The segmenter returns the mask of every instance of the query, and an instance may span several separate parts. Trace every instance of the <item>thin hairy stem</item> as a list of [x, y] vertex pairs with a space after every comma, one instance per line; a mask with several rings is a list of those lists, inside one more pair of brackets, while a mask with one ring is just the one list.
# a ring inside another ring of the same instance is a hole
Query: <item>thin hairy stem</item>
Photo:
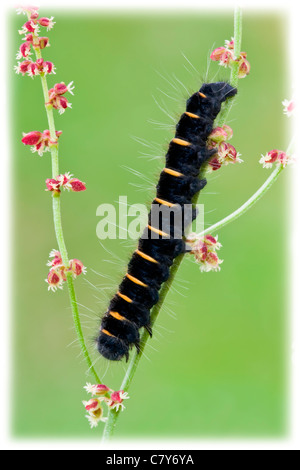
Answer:
[[[79, 313], [74, 284], [71, 272], [67, 272], [66, 276], [69, 295], [73, 318], [75, 328], [79, 342], [80, 348], [88, 366], [89, 371], [93, 376], [97, 383], [102, 384], [94, 368], [88, 351], [85, 342], [82, 330]], [[58, 146], [52, 105], [48, 105], [49, 98], [47, 81], [45, 73], [40, 74], [46, 111], [50, 134], [50, 140], [57, 143], [49, 145], [51, 154], [52, 170], [52, 178], [56, 179], [59, 174], [59, 161]], [[52, 199], [53, 214], [55, 233], [58, 246], [64, 266], [69, 266], [69, 261], [68, 254], [64, 237], [62, 225], [61, 215], [60, 192], [53, 192]], [[43, 58], [39, 47], [34, 48], [37, 60]], [[35, 38], [38, 37], [34, 34]]]
[[[234, 15], [234, 57], [237, 58], [239, 57], [241, 52], [242, 30], [242, 13], [240, 8], [236, 7]], [[228, 99], [222, 108], [221, 112], [216, 122], [216, 126], [222, 127], [226, 123], [231, 109], [235, 99], [234, 97]], [[239, 66], [238, 62], [234, 62], [231, 66], [231, 70], [230, 83], [234, 88], [238, 88], [238, 74]]]

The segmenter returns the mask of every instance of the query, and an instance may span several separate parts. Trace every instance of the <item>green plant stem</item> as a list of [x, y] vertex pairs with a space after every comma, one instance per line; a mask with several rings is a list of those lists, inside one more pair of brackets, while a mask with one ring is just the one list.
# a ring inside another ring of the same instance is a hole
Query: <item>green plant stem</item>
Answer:
[[275, 169], [270, 176], [258, 190], [240, 207], [235, 211], [215, 224], [206, 229], [202, 232], [201, 232], [200, 236], [203, 236], [209, 233], [214, 233], [222, 228], [229, 223], [235, 220], [246, 213], [253, 205], [257, 203], [260, 198], [266, 193], [277, 179], [279, 175], [283, 169], [283, 165], [279, 165]]
[[[78, 307], [72, 274], [69, 271], [66, 275], [68, 289], [74, 324], [80, 347], [87, 364], [89, 371], [95, 379], [96, 383], [101, 384], [100, 379], [95, 370], [84, 340], [80, 319]], [[53, 192], [52, 201], [54, 225], [56, 238], [57, 242], [64, 266], [69, 266], [69, 259], [63, 233], [61, 214], [60, 193]], [[41, 73], [41, 80], [45, 106], [49, 128], [51, 141], [55, 142], [57, 141], [54, 118], [52, 106], [47, 104], [49, 100], [48, 87], [45, 74]], [[50, 147], [52, 166], [52, 178], [56, 178], [59, 174], [59, 164], [58, 143], [50, 145]], [[37, 60], [43, 57], [42, 56], [40, 48], [34, 48]]]
[[[242, 12], [240, 8], [236, 6], [234, 16], [234, 57], [237, 58], [239, 57], [241, 52], [242, 30]], [[216, 126], [220, 126], [221, 127], [227, 122], [228, 116], [231, 110], [235, 97], [228, 99], [226, 103], [223, 107], [219, 116], [216, 122]], [[238, 62], [234, 62], [231, 67], [230, 83], [233, 87], [238, 88], [238, 79], [239, 81], [238, 74], [239, 66]]]
[[[164, 283], [160, 291], [160, 297], [158, 303], [153, 308], [151, 312], [151, 323], [154, 324], [166, 297], [172, 285], [175, 276], [179, 268], [184, 257], [184, 255], [180, 255], [175, 260], [170, 270], [169, 280], [165, 283]], [[131, 358], [121, 386], [121, 390], [127, 391], [131, 383], [144, 350], [149, 337], [149, 334], [145, 329], [141, 337], [141, 349], [140, 353], [135, 352]], [[234, 15], [234, 51], [235, 57], [239, 56], [241, 48], [242, 26], [242, 14], [240, 8], [236, 8]], [[103, 433], [103, 443], [112, 437], [120, 411], [116, 411], [114, 410], [109, 410], [108, 417]], [[216, 125], [221, 126], [225, 124], [229, 113], [235, 98], [234, 97], [227, 100], [223, 106], [218, 120]], [[238, 82], [238, 63], [234, 63], [232, 68], [230, 81], [231, 85], [237, 88]], [[193, 204], [196, 204], [198, 198], [198, 194], [193, 200]]]

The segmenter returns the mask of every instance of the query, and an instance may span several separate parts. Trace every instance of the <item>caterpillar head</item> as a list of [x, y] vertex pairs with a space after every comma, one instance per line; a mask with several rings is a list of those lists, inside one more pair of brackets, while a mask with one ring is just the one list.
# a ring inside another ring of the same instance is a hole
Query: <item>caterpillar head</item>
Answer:
[[229, 98], [233, 96], [237, 93], [237, 89], [231, 86], [229, 83], [225, 82], [214, 82], [216, 83], [203, 84], [200, 90], [200, 92], [206, 95], [216, 98], [222, 102]]

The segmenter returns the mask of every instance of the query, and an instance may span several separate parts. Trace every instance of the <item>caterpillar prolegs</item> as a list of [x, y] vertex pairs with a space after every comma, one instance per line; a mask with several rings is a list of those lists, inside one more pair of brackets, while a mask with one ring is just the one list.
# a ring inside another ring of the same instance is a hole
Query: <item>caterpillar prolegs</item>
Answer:
[[[207, 148], [207, 139], [213, 128], [214, 121], [221, 109], [222, 102], [236, 94], [237, 90], [225, 82], [202, 84], [199, 91], [193, 94], [186, 102], [186, 110], [181, 116], [176, 128], [175, 137], [171, 140], [166, 156], [166, 165], [160, 175], [156, 190], [156, 196], [152, 203], [148, 224], [128, 265], [127, 272], [101, 321], [100, 333], [97, 339], [97, 349], [106, 358], [110, 360], [120, 360], [125, 356], [127, 361], [130, 347], [134, 345], [139, 351], [139, 328], [144, 327], [151, 333], [150, 309], [159, 301], [159, 292], [161, 285], [169, 278], [169, 270], [175, 258], [186, 250], [183, 238], [184, 230], [178, 236], [174, 233], [175, 229], [174, 218], [168, 218], [167, 226], [162, 217], [154, 224], [152, 214], [156, 205], [174, 208], [174, 213], [179, 211], [184, 219], [184, 205], [191, 205], [193, 197], [207, 184], [206, 179], [199, 179], [200, 172], [209, 158], [214, 154], [215, 150]], [[192, 213], [192, 220], [196, 215]], [[183, 220], [183, 229], [185, 224]]]

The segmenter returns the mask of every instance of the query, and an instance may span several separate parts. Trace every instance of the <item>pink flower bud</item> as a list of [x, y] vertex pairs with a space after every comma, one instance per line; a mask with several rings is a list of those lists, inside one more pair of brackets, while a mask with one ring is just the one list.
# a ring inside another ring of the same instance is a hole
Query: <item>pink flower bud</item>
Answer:
[[110, 400], [107, 400], [107, 404], [109, 408], [114, 409], [117, 411], [118, 411], [120, 407], [123, 411], [125, 407], [122, 400], [129, 399], [128, 393], [123, 391], [124, 390], [119, 390], [121, 391], [116, 391], [111, 394]]
[[26, 22], [23, 26], [23, 28], [27, 31], [32, 33], [35, 32], [36, 26], [33, 21], [30, 21]]
[[226, 132], [227, 136], [226, 140], [230, 140], [231, 139], [233, 135], [233, 131], [231, 127], [227, 125], [224, 125], [223, 128], [224, 131]]
[[[32, 152], [38, 152], [38, 153], [41, 157], [45, 151], [49, 151], [50, 150], [49, 146], [57, 144], [57, 140], [53, 143], [50, 138], [50, 134], [49, 130], [44, 130], [43, 133], [42, 133], [38, 131], [33, 131], [27, 134], [23, 134], [22, 142], [26, 145], [31, 145], [32, 147]], [[56, 136], [57, 138], [61, 135], [62, 131], [56, 131]]]
[[246, 58], [246, 53], [241, 53], [241, 58], [239, 62], [238, 77], [239, 78], [243, 78], [247, 76], [250, 72], [250, 64]]
[[30, 66], [33, 63], [29, 60], [24, 60], [23, 62], [19, 62], [18, 65], [14, 67], [15, 70], [17, 74], [21, 73], [23, 76], [27, 73], [29, 72]]
[[39, 45], [40, 49], [44, 49], [46, 47], [50, 46], [49, 42], [49, 38], [47, 37], [39, 37]]
[[220, 269], [219, 264], [223, 263], [221, 259], [220, 261], [216, 253], [212, 252], [209, 252], [206, 258], [206, 271], [214, 270], [215, 271], [219, 271]]
[[186, 239], [187, 244], [187, 248], [195, 257], [196, 262], [200, 264], [200, 270], [205, 272], [212, 271], [220, 271], [220, 265], [223, 261], [219, 259], [216, 253], [216, 250], [220, 249], [221, 245], [217, 240], [217, 238], [210, 235], [203, 236], [192, 233]]
[[66, 86], [64, 82], [59, 83], [54, 85], [54, 93], [57, 95], [62, 95], [66, 93], [67, 92], [71, 92], [69, 93], [73, 94], [72, 91], [74, 88], [73, 86], [72, 88], [73, 81], [67, 85]]
[[72, 259], [69, 263], [69, 271], [72, 272], [74, 278], [75, 278], [82, 273], [85, 274], [86, 274], [86, 268], [80, 260], [76, 259]]
[[26, 134], [23, 134], [22, 143], [26, 145], [36, 145], [41, 142], [42, 138], [42, 133], [38, 131], [33, 131]]
[[69, 180], [69, 173], [65, 173], [67, 174], [62, 174], [57, 176], [57, 181], [59, 181], [60, 185], [65, 187], [67, 184]]
[[214, 248], [218, 249], [222, 246], [221, 245], [217, 240], [217, 238], [212, 236], [213, 235], [205, 235], [204, 238], [204, 243], [208, 246], [214, 247]]
[[262, 155], [262, 157], [259, 161], [263, 166], [263, 168], [270, 168], [274, 165], [272, 164], [275, 163], [278, 165], [283, 165], [283, 167], [293, 162], [293, 158], [285, 153], [286, 152], [279, 150], [275, 149], [265, 154], [267, 155]]
[[224, 47], [219, 47], [215, 49], [210, 56], [210, 59], [214, 61], [219, 61], [224, 53], [226, 52], [226, 48]]
[[60, 192], [60, 185], [59, 181], [58, 181], [54, 179], [46, 179], [46, 185], [47, 189], [45, 190], [49, 191]]
[[89, 383], [87, 383], [85, 387], [84, 385], [84, 388], [87, 392], [92, 394], [94, 396], [103, 396], [112, 390], [110, 388], [103, 384], [99, 384], [93, 385]]
[[88, 411], [95, 411], [99, 409], [100, 405], [100, 403], [98, 399], [91, 399], [87, 402], [84, 402], [85, 409]]
[[86, 186], [83, 182], [76, 178], [72, 178], [74, 179], [69, 180], [68, 185], [72, 191], [77, 192], [84, 191], [86, 190]]
[[[53, 141], [50, 138], [50, 131], [48, 130], [44, 130], [42, 134], [44, 142], [46, 146], [52, 145], [56, 145], [57, 144], [57, 140]], [[62, 133], [62, 131], [56, 131], [56, 136], [58, 140], [59, 137]]]
[[47, 278], [46, 281], [48, 284], [48, 290], [52, 290], [54, 293], [58, 288], [61, 289], [62, 289], [62, 285], [65, 280], [65, 279], [62, 272], [61, 271], [54, 268], [50, 270]]
[[98, 425], [99, 421], [101, 421], [105, 422], [108, 418], [103, 418], [103, 410], [101, 406], [101, 403], [99, 399], [91, 399], [88, 401], [84, 401], [82, 402], [85, 408], [88, 413], [88, 415], [86, 416], [89, 421], [91, 428], [95, 427]]
[[67, 98], [63, 97], [62, 95], [66, 93], [67, 91], [73, 94], [72, 89], [73, 91], [74, 87], [72, 87], [73, 82], [71, 82], [66, 86], [64, 82], [60, 82], [62, 83], [55, 84], [54, 87], [49, 90], [49, 102], [46, 104], [52, 105], [54, 109], [58, 109], [60, 114], [64, 112], [67, 107], [72, 107], [71, 103], [68, 102]]
[[67, 92], [68, 90], [68, 89], [64, 82], [60, 82], [62, 83], [55, 84], [54, 87], [54, 91], [56, 95], [61, 95]]
[[46, 30], [50, 30], [54, 25], [56, 23], [52, 21], [53, 19], [53, 17], [49, 18], [45, 17], [42, 17], [38, 19], [38, 23], [42, 26], [46, 27], [48, 29]]
[[208, 139], [208, 146], [214, 147], [227, 139], [227, 132], [221, 127], [215, 127], [209, 136]]
[[219, 159], [221, 162], [225, 160], [229, 154], [230, 155], [231, 155], [233, 159], [236, 158], [237, 153], [235, 148], [230, 144], [223, 142], [221, 143], [218, 149], [218, 153]]
[[50, 258], [53, 258], [52, 262], [50, 259], [47, 263], [47, 266], [54, 267], [59, 267], [57, 266], [63, 267], [63, 264], [61, 254], [60, 252], [56, 250], [52, 250], [49, 255]]
[[19, 51], [17, 55], [17, 59], [21, 59], [22, 57], [27, 58], [31, 53], [31, 49], [30, 42], [26, 41], [20, 45]]
[[209, 168], [210, 166], [210, 171], [215, 171], [221, 168], [221, 163], [216, 155], [215, 157], [211, 158], [208, 162]]
[[226, 50], [221, 57], [219, 63], [219, 65], [226, 67], [231, 65], [234, 60], [233, 52], [229, 50]]
[[39, 74], [39, 71], [37, 66], [36, 63], [32, 62], [28, 68], [28, 75], [32, 77], [34, 77], [34, 76]]
[[26, 42], [33, 43], [33, 35], [32, 34], [28, 34], [26, 37]]
[[48, 103], [52, 104], [53, 108], [58, 110], [61, 115], [69, 106], [71, 108], [72, 106], [65, 97], [61, 96], [56, 96], [55, 94], [55, 98], [49, 101], [51, 102]]
[[230, 41], [226, 40], [225, 41], [226, 48], [232, 50], [234, 49], [234, 38], [230, 38], [232, 39]]
[[239, 158], [240, 154], [236, 151], [235, 147], [230, 144], [223, 142], [219, 145], [218, 152], [218, 158], [220, 163], [223, 164], [223, 163], [226, 165], [230, 163], [240, 163], [243, 161]]
[[53, 63], [49, 61], [45, 61], [43, 64], [43, 71], [45, 74], [49, 74], [54, 73], [55, 75], [55, 68]]
[[30, 20], [36, 20], [38, 18], [39, 14], [37, 11], [33, 11], [31, 14], [30, 18], [32, 19]]

